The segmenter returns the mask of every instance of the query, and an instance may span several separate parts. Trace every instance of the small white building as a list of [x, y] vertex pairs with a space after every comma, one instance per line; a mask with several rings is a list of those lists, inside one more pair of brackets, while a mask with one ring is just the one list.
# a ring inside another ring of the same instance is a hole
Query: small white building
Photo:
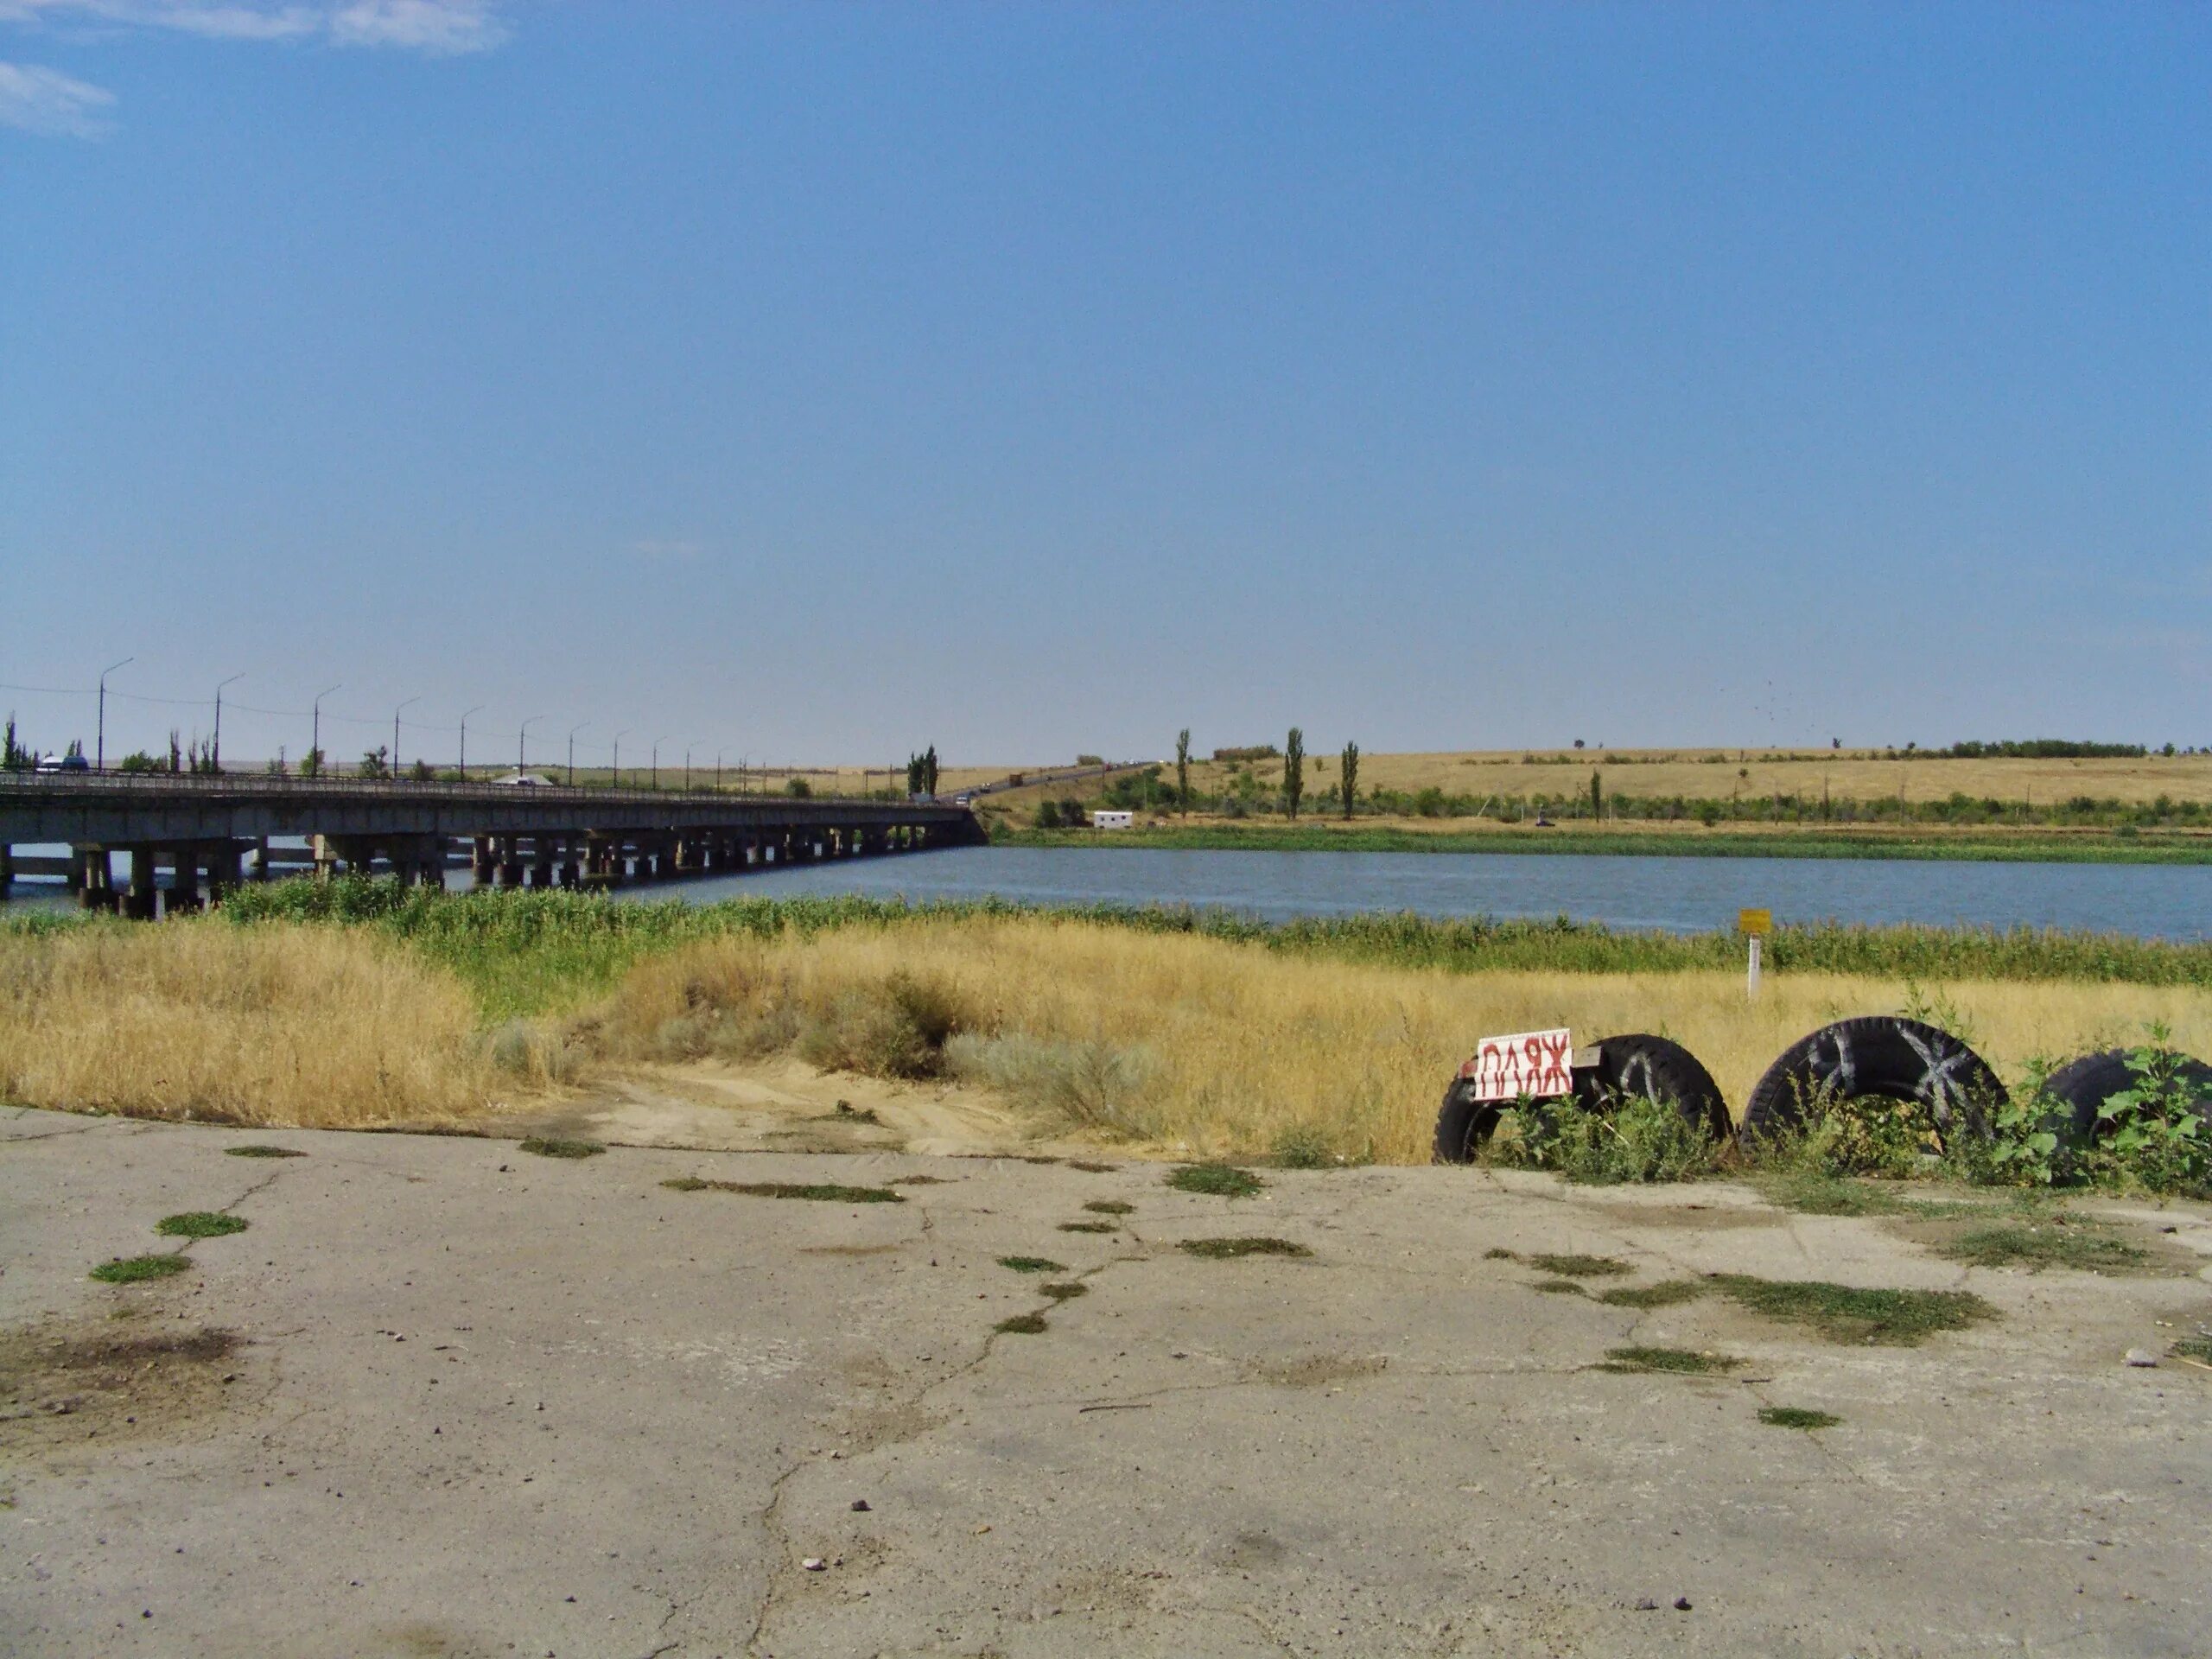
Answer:
[[1093, 830], [1123, 830], [1132, 828], [1134, 823], [1134, 811], [1099, 810], [1090, 813]]

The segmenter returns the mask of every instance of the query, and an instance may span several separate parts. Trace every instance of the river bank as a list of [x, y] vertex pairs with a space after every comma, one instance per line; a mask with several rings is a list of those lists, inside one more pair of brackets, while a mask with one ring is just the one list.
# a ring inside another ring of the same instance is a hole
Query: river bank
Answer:
[[1580, 1032], [1666, 1031], [1704, 1058], [1737, 1108], [1765, 1064], [1797, 1036], [1839, 1015], [1914, 1011], [1968, 1035], [2011, 1082], [2046, 1061], [2167, 1028], [2185, 1052], [2212, 1052], [2212, 944], [1930, 929], [1786, 928], [1773, 941], [1764, 994], [1747, 1000], [1733, 938], [1630, 934], [1570, 923], [1440, 922], [1408, 916], [1314, 918], [1276, 926], [1230, 915], [1160, 911], [1034, 911], [1001, 905], [918, 907], [853, 899], [646, 906], [563, 893], [400, 894], [385, 884], [292, 884], [238, 894], [222, 914], [153, 925], [73, 919], [0, 928], [0, 1095], [19, 1103], [200, 1121], [355, 1127], [484, 1122], [522, 1104], [594, 1088], [635, 1065], [742, 1069], [803, 1061], [825, 1072], [957, 1083], [1004, 1102], [1042, 1133], [1211, 1156], [1422, 1162], [1444, 1081], [1482, 1033], [1567, 1025]]
[[1930, 861], [2212, 866], [2212, 832], [1985, 826], [1955, 829], [1929, 825], [1742, 824], [1652, 822], [1597, 823], [1571, 820], [1548, 826], [1455, 820], [1310, 817], [1295, 823], [1205, 818], [1155, 820], [1111, 831], [1035, 829], [1002, 817], [990, 827], [994, 845], [1040, 848], [1141, 848], [1167, 850], [1398, 853]]

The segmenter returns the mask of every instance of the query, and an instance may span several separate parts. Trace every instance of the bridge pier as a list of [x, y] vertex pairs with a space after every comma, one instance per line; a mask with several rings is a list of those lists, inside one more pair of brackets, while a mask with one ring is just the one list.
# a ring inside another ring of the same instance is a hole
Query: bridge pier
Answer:
[[156, 917], [157, 906], [156, 872], [156, 849], [149, 846], [137, 846], [129, 849], [130, 868], [127, 890], [122, 904], [122, 913], [130, 919], [149, 920]]
[[195, 843], [185, 842], [172, 850], [173, 872], [172, 883], [167, 896], [165, 913], [171, 916], [197, 912], [200, 908], [200, 850]]
[[242, 884], [241, 843], [228, 839], [211, 844], [209, 849], [208, 877], [209, 903], [218, 906], [230, 892]]

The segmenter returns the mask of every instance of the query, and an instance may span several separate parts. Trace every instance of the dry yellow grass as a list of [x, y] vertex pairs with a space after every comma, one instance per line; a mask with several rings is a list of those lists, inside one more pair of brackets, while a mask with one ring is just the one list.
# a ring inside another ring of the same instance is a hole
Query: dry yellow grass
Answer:
[[[963, 1031], [950, 1051], [963, 1076], [998, 1089], [1055, 1133], [1074, 1128], [1180, 1154], [1262, 1155], [1294, 1139], [1386, 1162], [1425, 1161], [1437, 1103], [1450, 1073], [1483, 1033], [1567, 1025], [1582, 1039], [1638, 1030], [1673, 1035], [1704, 1059], [1736, 1105], [1776, 1053], [1832, 1018], [1899, 1009], [1902, 985], [1836, 976], [1774, 976], [1754, 1005], [1734, 974], [1451, 974], [1299, 958], [1198, 937], [1149, 935], [1047, 918], [963, 919], [764, 941], [729, 937], [643, 960], [604, 1003], [557, 1032], [511, 1030], [487, 1039], [463, 986], [398, 945], [346, 930], [188, 923], [93, 928], [49, 938], [0, 935], [0, 1094], [29, 1104], [257, 1124], [342, 1127], [463, 1117], [488, 1110], [500, 1077], [493, 1062], [542, 1080], [544, 1056], [613, 1061], [797, 1052], [849, 1064], [904, 1065], [898, 1011], [955, 1014]], [[2212, 1055], [2212, 993], [2137, 986], [1952, 982], [1942, 988], [1968, 1033], [2011, 1080], [2034, 1053], [2059, 1057], [2138, 1037], [2148, 1020], [2165, 1022], [2184, 1051]]]
[[[947, 922], [887, 932], [851, 931], [802, 941], [713, 940], [641, 964], [598, 1019], [602, 1041], [617, 1052], [649, 1052], [657, 1029], [715, 1016], [757, 1021], [772, 1004], [799, 1020], [878, 998], [894, 975], [915, 976], [938, 991], [1005, 1060], [995, 1079], [1041, 1109], [1074, 1097], [1092, 1123], [1171, 1151], [1220, 1155], [1262, 1154], [1294, 1135], [1387, 1162], [1426, 1161], [1436, 1107], [1450, 1073], [1482, 1033], [1568, 1025], [1582, 1038], [1634, 1031], [1661, 1031], [1689, 1046], [1739, 1105], [1759, 1073], [1787, 1044], [1834, 1017], [1898, 1010], [1904, 989], [1896, 983], [1835, 977], [1774, 977], [1754, 1005], [1734, 975], [1450, 975], [1298, 959], [1199, 938], [1144, 935], [1046, 918]], [[2194, 989], [1970, 982], [1942, 988], [1988, 1058], [2012, 1078], [2032, 1053], [2062, 1056], [2138, 1035], [2151, 1019], [2167, 1022], [2185, 1050], [2212, 1053], [2212, 995]]]
[[[1359, 786], [1414, 792], [1433, 785], [1452, 795], [1586, 795], [1590, 769], [1602, 770], [1606, 791], [1632, 797], [1762, 798], [1779, 791], [1818, 799], [1825, 788], [1837, 799], [1906, 798], [1909, 802], [1945, 799], [1954, 793], [2048, 805], [2080, 794], [2139, 804], [2165, 794], [2177, 800], [2212, 801], [2212, 754], [2102, 760], [1890, 760], [1859, 750], [1789, 760], [1789, 751], [1691, 749], [1575, 752], [1570, 749], [1528, 752], [1548, 760], [1565, 753], [1567, 764], [1525, 764], [1522, 752], [1452, 752], [1362, 754]], [[1209, 793], [1223, 789], [1232, 768], [1210, 761], [1192, 767], [1192, 787]], [[1308, 758], [1308, 790], [1325, 789], [1336, 777], [1337, 759], [1325, 752]], [[1255, 774], [1264, 783], [1280, 780], [1281, 761], [1255, 763]]]
[[472, 998], [459, 983], [404, 950], [368, 936], [322, 928], [237, 928], [213, 922], [92, 928], [49, 938], [0, 934], [0, 1096], [22, 1103], [136, 1116], [269, 1125], [342, 1128], [459, 1116], [483, 1109], [493, 1082]]

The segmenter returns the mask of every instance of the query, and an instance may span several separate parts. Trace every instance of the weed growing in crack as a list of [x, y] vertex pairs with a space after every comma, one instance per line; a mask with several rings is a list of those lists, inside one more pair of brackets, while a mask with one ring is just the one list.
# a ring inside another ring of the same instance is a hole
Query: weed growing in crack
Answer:
[[1707, 1294], [1707, 1287], [1697, 1281], [1673, 1279], [1643, 1287], [1618, 1287], [1601, 1292], [1596, 1299], [1605, 1305], [1645, 1309], [1675, 1306], [1694, 1300]]
[[683, 1177], [662, 1181], [664, 1188], [684, 1192], [712, 1191], [773, 1198], [860, 1204], [895, 1204], [906, 1202], [904, 1196], [887, 1187], [861, 1187], [828, 1183], [742, 1183]]
[[226, 1155], [247, 1158], [267, 1159], [306, 1157], [308, 1154], [289, 1148], [264, 1144], [247, 1144], [224, 1148]]
[[1969, 1292], [1853, 1287], [1820, 1281], [1774, 1281], [1742, 1274], [1715, 1274], [1709, 1282], [1747, 1310], [1777, 1320], [1806, 1325], [1823, 1338], [1839, 1343], [1903, 1346], [1916, 1345], [1929, 1336], [1998, 1319], [1999, 1309]]
[[1525, 1264], [1548, 1274], [1567, 1278], [1597, 1278], [1624, 1276], [1633, 1271], [1629, 1265], [1610, 1257], [1573, 1254], [1533, 1254], [1522, 1258]]
[[1743, 1366], [1743, 1359], [1716, 1353], [1668, 1347], [1628, 1346], [1607, 1350], [1605, 1361], [1594, 1369], [1617, 1374], [1648, 1374], [1721, 1375]]
[[601, 1144], [592, 1141], [537, 1137], [524, 1139], [519, 1144], [519, 1151], [549, 1158], [579, 1160], [602, 1154], [607, 1149]]
[[1046, 1319], [1040, 1313], [1031, 1313], [1012, 1316], [997, 1323], [993, 1329], [1001, 1333], [1029, 1335], [1044, 1333], [1048, 1328]]
[[2023, 1267], [2033, 1272], [2056, 1267], [2110, 1275], [2149, 1271], [2149, 1251], [2097, 1230], [2093, 1224], [2070, 1223], [2062, 1217], [2047, 1224], [1996, 1224], [1973, 1229], [1933, 1246], [1938, 1254], [1974, 1267]]
[[1299, 1258], [1310, 1257], [1313, 1252], [1306, 1246], [1285, 1239], [1266, 1236], [1192, 1238], [1180, 1242], [1179, 1248], [1186, 1253], [1206, 1259], [1231, 1259], [1254, 1255], [1269, 1255]]
[[244, 1218], [219, 1212], [196, 1211], [175, 1214], [163, 1218], [156, 1226], [156, 1232], [164, 1236], [191, 1238], [208, 1238], [232, 1235], [245, 1230], [250, 1224]]
[[1010, 1255], [998, 1258], [998, 1265], [1017, 1273], [1030, 1274], [1066, 1271], [1065, 1265], [1047, 1258], [1022, 1255]]
[[1173, 1171], [1166, 1179], [1166, 1185], [1181, 1192], [1231, 1198], [1250, 1197], [1261, 1192], [1265, 1183], [1252, 1172], [1236, 1166], [1218, 1163], [1183, 1166]]
[[89, 1276], [102, 1282], [116, 1284], [135, 1283], [162, 1278], [187, 1271], [192, 1264], [183, 1256], [174, 1253], [114, 1259], [92, 1269]]
[[1806, 1431], [1815, 1431], [1838, 1426], [1844, 1421], [1839, 1416], [1820, 1410], [1788, 1407], [1767, 1407], [1758, 1413], [1759, 1421], [1768, 1426]]

